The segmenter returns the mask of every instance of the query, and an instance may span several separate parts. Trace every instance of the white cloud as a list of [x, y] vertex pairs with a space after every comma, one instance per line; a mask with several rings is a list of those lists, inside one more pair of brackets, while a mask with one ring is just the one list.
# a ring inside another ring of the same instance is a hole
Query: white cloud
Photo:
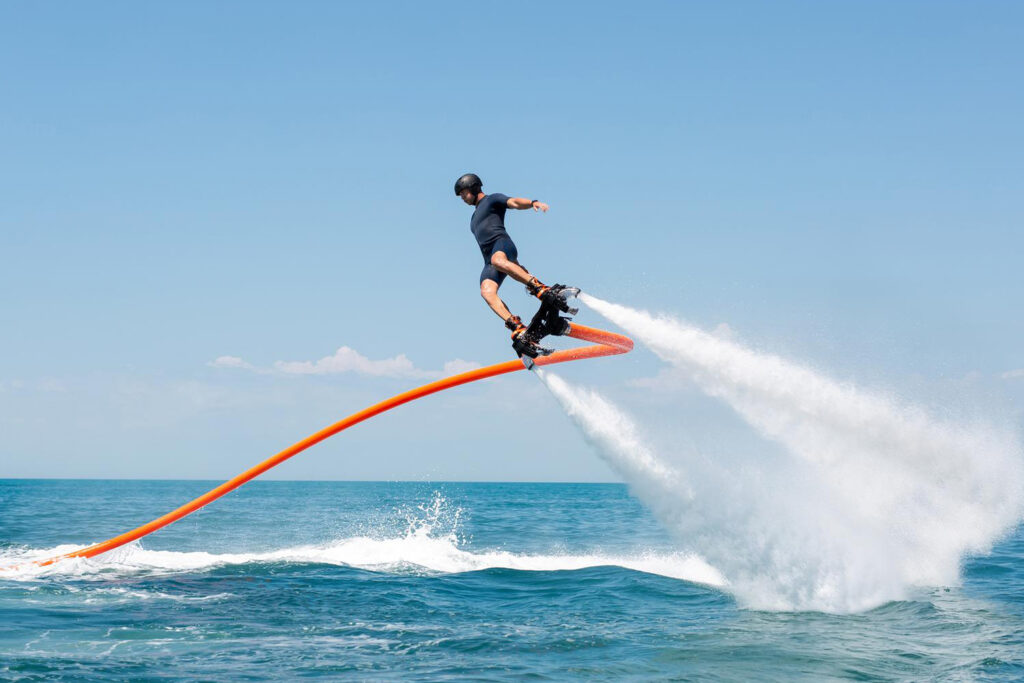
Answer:
[[1001, 374], [1000, 377], [1005, 380], [1008, 379], [1013, 379], [1024, 378], [1024, 368], [1020, 368], [1022, 369], [1017, 369], [1008, 371]]
[[333, 374], [351, 372], [372, 376], [389, 377], [431, 377], [437, 374], [417, 369], [404, 353], [394, 357], [381, 360], [372, 360], [349, 347], [343, 345], [334, 354], [315, 361], [278, 361], [273, 365], [278, 371], [290, 374]]
[[42, 392], [59, 393], [64, 393], [69, 390], [63, 381], [53, 378], [45, 378], [38, 381], [36, 385], [37, 390]]
[[66, 384], [62, 381], [54, 378], [41, 378], [43, 379], [27, 381], [15, 379], [16, 380], [0, 381], [0, 392], [11, 392], [18, 391], [51, 393], [64, 393], [68, 391]]
[[255, 369], [254, 366], [239, 357], [229, 356], [221, 356], [206, 364], [211, 367], [228, 368]]
[[270, 373], [280, 373], [292, 375], [322, 375], [348, 373], [354, 373], [368, 376], [398, 378], [435, 378], [464, 372], [481, 367], [479, 363], [458, 358], [445, 363], [441, 372], [417, 368], [405, 354], [378, 360], [370, 359], [349, 346], [342, 346], [334, 354], [315, 361], [275, 361], [273, 369], [257, 367], [239, 357], [231, 356], [222, 356], [206, 364], [211, 367], [237, 369], [241, 369], [263, 374]]
[[482, 367], [479, 363], [456, 358], [444, 364], [442, 374], [446, 376], [467, 372]]

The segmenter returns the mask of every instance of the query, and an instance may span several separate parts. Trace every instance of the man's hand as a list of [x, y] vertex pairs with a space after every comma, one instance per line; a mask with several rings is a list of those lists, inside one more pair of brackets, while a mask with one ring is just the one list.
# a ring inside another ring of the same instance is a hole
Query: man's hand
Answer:
[[514, 197], [507, 200], [507, 207], [519, 210], [524, 210], [532, 208], [535, 211], [547, 212], [549, 208], [548, 204], [536, 200], [532, 200], [524, 198]]

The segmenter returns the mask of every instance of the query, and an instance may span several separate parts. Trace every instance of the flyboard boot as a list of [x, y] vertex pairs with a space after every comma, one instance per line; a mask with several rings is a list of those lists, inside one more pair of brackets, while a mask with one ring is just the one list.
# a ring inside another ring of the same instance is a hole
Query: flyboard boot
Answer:
[[[535, 277], [527, 285], [527, 291], [541, 300], [541, 306], [528, 325], [523, 330], [515, 329], [513, 333], [513, 347], [527, 368], [531, 369], [535, 366], [534, 359], [540, 356], [550, 355], [554, 350], [539, 346], [539, 342], [545, 337], [551, 335], [559, 336], [567, 334], [570, 330], [569, 317], [564, 317], [558, 314], [563, 311], [571, 316], [577, 313], [579, 309], [568, 306], [567, 298], [580, 294], [578, 288], [556, 285], [548, 287], [539, 282]], [[513, 316], [519, 326], [523, 325], [517, 316]], [[505, 325], [512, 325], [511, 318]]]
[[572, 316], [578, 314], [578, 308], [570, 307], [568, 303], [569, 298], [578, 296], [580, 292], [579, 288], [558, 284], [549, 287], [540, 282], [536, 277], [532, 277], [526, 285], [526, 291], [537, 298], [542, 302]]
[[512, 315], [505, 322], [506, 327], [512, 331], [511, 339], [513, 348], [528, 368], [532, 368], [534, 358], [551, 354], [554, 350], [541, 347], [529, 332], [529, 328], [523, 324], [519, 316]]

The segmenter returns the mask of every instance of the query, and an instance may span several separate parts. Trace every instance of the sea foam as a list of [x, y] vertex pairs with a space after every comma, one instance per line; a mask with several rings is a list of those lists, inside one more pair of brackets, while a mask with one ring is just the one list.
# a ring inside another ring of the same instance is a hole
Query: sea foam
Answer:
[[476, 550], [465, 548], [453, 537], [410, 534], [402, 537], [382, 538], [355, 536], [317, 545], [299, 546], [264, 552], [242, 553], [183, 552], [145, 549], [138, 542], [92, 559], [71, 559], [46, 567], [38, 567], [30, 564], [33, 559], [41, 559], [74, 549], [71, 545], [20, 551], [15, 554], [5, 553], [0, 562], [18, 565], [17, 569], [5, 572], [1, 578], [8, 580], [28, 580], [42, 578], [105, 578], [146, 574], [176, 574], [204, 571], [230, 565], [273, 563], [323, 564], [345, 566], [386, 573], [439, 574], [459, 573], [499, 568], [526, 571], [570, 571], [602, 566], [614, 566], [714, 586], [721, 586], [723, 581], [719, 573], [697, 557], [685, 552], [650, 552], [620, 555], [598, 553], [533, 554], [494, 550]]

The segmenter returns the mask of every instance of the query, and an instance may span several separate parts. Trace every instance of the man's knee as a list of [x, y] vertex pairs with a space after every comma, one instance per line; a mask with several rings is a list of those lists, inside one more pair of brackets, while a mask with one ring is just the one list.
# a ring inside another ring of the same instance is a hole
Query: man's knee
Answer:
[[498, 269], [503, 271], [508, 268], [508, 267], [511, 262], [504, 252], [495, 252], [491, 257], [491, 265]]
[[481, 283], [480, 288], [480, 295], [486, 300], [496, 295], [498, 288], [495, 282], [487, 280]]

